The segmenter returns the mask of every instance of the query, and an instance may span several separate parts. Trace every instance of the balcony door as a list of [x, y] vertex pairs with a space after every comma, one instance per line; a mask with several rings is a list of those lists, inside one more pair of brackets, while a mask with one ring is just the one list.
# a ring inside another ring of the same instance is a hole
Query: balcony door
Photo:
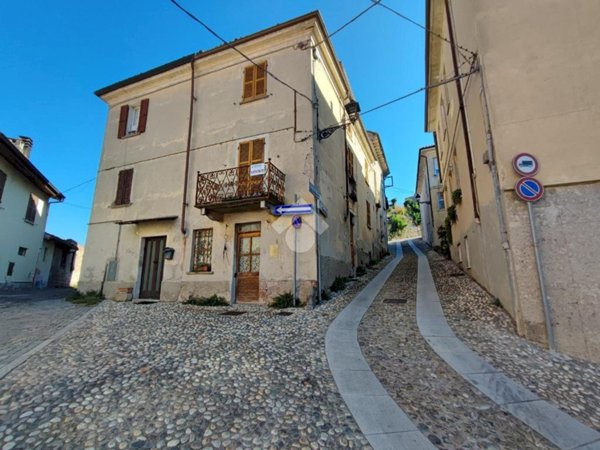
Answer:
[[260, 223], [251, 223], [236, 225], [236, 298], [238, 302], [253, 302], [258, 301], [259, 297], [261, 234]]
[[238, 155], [238, 197], [243, 198], [261, 195], [264, 175], [250, 176], [250, 166], [253, 164], [263, 163], [264, 159], [265, 139], [257, 139], [252, 141], [243, 142], [239, 144]]

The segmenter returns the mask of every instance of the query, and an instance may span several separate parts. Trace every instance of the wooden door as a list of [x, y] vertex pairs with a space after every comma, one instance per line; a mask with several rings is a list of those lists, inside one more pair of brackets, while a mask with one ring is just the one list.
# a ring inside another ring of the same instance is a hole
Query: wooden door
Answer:
[[237, 301], [244, 302], [258, 301], [259, 297], [260, 257], [260, 243], [261, 237], [260, 224], [247, 224], [238, 226], [237, 239], [236, 264], [237, 281], [236, 286], [236, 295]]
[[238, 151], [239, 156], [238, 181], [238, 196], [242, 198], [258, 195], [262, 192], [262, 185], [264, 176], [250, 176], [250, 165], [264, 162], [264, 157], [265, 139], [258, 139], [256, 140], [240, 143]]
[[164, 251], [166, 243], [166, 236], [153, 237], [145, 238], [144, 243], [144, 250], [142, 266], [141, 283], [139, 298], [159, 299], [163, 274], [164, 262]]

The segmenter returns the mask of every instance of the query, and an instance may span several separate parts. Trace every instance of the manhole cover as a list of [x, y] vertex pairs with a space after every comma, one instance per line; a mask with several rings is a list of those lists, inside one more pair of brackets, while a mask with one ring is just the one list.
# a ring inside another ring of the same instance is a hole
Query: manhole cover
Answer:
[[294, 314], [291, 312], [283, 311], [278, 313], [275, 315], [282, 316], [290, 316]]
[[398, 298], [388, 298], [383, 300], [383, 303], [394, 304], [403, 304], [407, 303], [407, 301], [406, 299]]
[[221, 315], [228, 316], [236, 316], [241, 315], [246, 313], [246, 311], [228, 311], [221, 313]]

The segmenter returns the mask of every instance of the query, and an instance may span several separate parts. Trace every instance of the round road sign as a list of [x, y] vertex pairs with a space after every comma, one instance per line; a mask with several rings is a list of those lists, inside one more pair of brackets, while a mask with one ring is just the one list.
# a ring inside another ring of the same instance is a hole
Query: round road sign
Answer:
[[543, 185], [537, 179], [528, 177], [523, 177], [518, 180], [515, 186], [515, 191], [518, 197], [522, 200], [528, 202], [534, 202], [538, 200], [542, 197], [544, 192]]
[[296, 229], [302, 228], [301, 227], [302, 223], [302, 219], [300, 215], [294, 215], [292, 219], [292, 226]]
[[513, 167], [516, 172], [520, 175], [524, 177], [532, 176], [538, 173], [539, 169], [539, 164], [537, 160], [533, 155], [526, 153], [520, 153], [513, 158]]

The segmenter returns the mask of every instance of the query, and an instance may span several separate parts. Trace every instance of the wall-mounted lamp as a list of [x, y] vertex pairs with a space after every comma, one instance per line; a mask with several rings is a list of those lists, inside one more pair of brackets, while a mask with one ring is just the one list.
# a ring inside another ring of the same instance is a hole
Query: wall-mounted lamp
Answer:
[[416, 193], [414, 197], [416, 201], [420, 204], [431, 204], [431, 201], [425, 201], [421, 202], [420, 199], [421, 198], [420, 194]]
[[170, 247], [165, 247], [164, 252], [163, 250], [164, 259], [167, 260], [171, 260], [175, 257], [174, 256], [175, 249]]
[[[349, 117], [351, 123], [355, 122], [359, 118], [360, 107], [359, 103], [354, 100], [350, 100], [345, 106], [346, 111]], [[341, 128], [345, 128], [348, 124], [347, 122], [341, 124], [335, 125], [318, 131], [318, 137], [319, 141], [325, 139], [329, 138], [335, 131]]]

